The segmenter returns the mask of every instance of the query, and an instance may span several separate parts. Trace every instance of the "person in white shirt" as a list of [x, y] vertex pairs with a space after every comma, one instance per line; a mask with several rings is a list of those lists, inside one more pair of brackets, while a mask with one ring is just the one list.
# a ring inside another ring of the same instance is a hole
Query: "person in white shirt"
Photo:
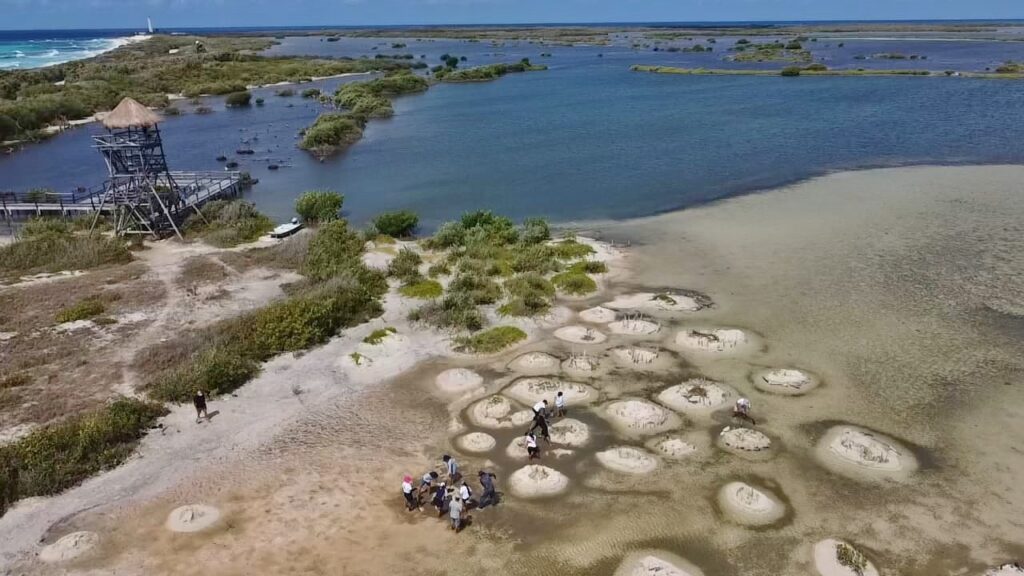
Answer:
[[564, 395], [562, 391], [558, 391], [555, 398], [555, 415], [558, 417], [564, 417], [566, 413], [566, 400]]
[[406, 475], [403, 477], [402, 488], [403, 495], [406, 501], [408, 511], [411, 511], [417, 509], [419, 504], [418, 499], [414, 494], [413, 479], [411, 475]]
[[472, 492], [467, 483], [463, 482], [460, 487], [460, 498], [467, 509], [469, 506], [472, 495]]
[[528, 459], [531, 460], [535, 458], [539, 458], [539, 449], [537, 443], [536, 436], [531, 432], [526, 432], [526, 444], [528, 455]]
[[537, 402], [533, 407], [533, 410], [536, 415], [546, 416], [546, 411], [548, 403], [546, 399]]

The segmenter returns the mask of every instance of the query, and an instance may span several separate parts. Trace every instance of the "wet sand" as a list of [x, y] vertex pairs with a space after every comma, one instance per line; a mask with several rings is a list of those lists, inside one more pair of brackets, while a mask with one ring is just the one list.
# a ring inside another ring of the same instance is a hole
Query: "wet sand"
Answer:
[[[65, 566], [24, 565], [29, 572], [54, 573], [187, 574], [198, 567], [216, 574], [508, 574], [611, 575], [630, 552], [657, 548], [686, 559], [708, 575], [813, 575], [812, 545], [826, 537], [852, 542], [884, 575], [982, 574], [986, 567], [1024, 558], [1024, 522], [1015, 515], [1024, 505], [1024, 428], [1016, 408], [1024, 399], [1024, 198], [1019, 195], [1024, 169], [1019, 167], [897, 168], [838, 174], [777, 190], [642, 220], [593, 224], [606, 239], [631, 243], [624, 269], [609, 277], [609, 291], [569, 305], [578, 312], [631, 292], [694, 290], [708, 295], [715, 305], [696, 312], [651, 313], [661, 330], [643, 338], [613, 334], [602, 345], [562, 342], [544, 329], [527, 345], [490, 359], [433, 359], [381, 385], [363, 387], [307, 409], [266, 446], [209, 462], [185, 481], [140, 505], [106, 506], [76, 515], [49, 531], [47, 543], [76, 530], [94, 530], [102, 539], [94, 554]], [[606, 351], [626, 344], [664, 348], [668, 369], [616, 367], [587, 382], [602, 393], [593, 408], [571, 407], [569, 416], [589, 426], [589, 443], [564, 460], [545, 453], [542, 463], [570, 476], [570, 491], [556, 498], [525, 501], [512, 497], [506, 479], [524, 463], [507, 457], [504, 449], [521, 430], [472, 427], [464, 412], [472, 401], [501, 390], [518, 376], [505, 366], [528, 349], [566, 356], [583, 348], [611, 367]], [[772, 439], [771, 453], [755, 459], [728, 453], [714, 446], [719, 432], [730, 423], [726, 412], [684, 416], [677, 434], [698, 447], [695, 453], [679, 459], [660, 458], [658, 471], [649, 475], [624, 474], [603, 468], [593, 455], [612, 446], [643, 446], [647, 439], [623, 437], [600, 413], [600, 406], [622, 398], [654, 399], [659, 391], [699, 375], [721, 382], [752, 400], [758, 429]], [[485, 463], [496, 472], [504, 501], [498, 508], [472, 512], [472, 525], [456, 536], [430, 511], [405, 513], [398, 487], [402, 475], [438, 467], [443, 452], [452, 452], [471, 478]], [[843, 423], [875, 431], [913, 452], [919, 468], [900, 482], [837, 474], [817, 461], [815, 446], [830, 428]], [[717, 492], [730, 482], [743, 482], [769, 490], [787, 512], [769, 526], [742, 526], [718, 509]], [[756, 336], [759, 346], [734, 354], [693, 353], [671, 347], [678, 330], [697, 325], [741, 328]], [[762, 393], [749, 380], [755, 372], [778, 367], [803, 368], [820, 378], [819, 385], [801, 397]], [[214, 504], [222, 515], [216, 528], [196, 534], [174, 534], [163, 527], [168, 514], [182, 504]], [[436, 391], [435, 376], [453, 366], [465, 366], [483, 375], [486, 391], [454, 400]], [[498, 441], [490, 454], [460, 454], [453, 439], [468, 431], [486, 431]]]

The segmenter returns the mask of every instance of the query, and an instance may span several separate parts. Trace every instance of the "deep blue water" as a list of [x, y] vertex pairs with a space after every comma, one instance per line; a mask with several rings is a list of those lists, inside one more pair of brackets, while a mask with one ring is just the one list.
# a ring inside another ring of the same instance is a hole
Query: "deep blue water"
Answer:
[[[213, 99], [214, 114], [170, 117], [162, 126], [170, 162], [175, 169], [220, 169], [215, 156], [230, 155], [246, 140], [258, 153], [239, 161], [261, 181], [249, 196], [278, 220], [290, 217], [295, 196], [305, 190], [328, 187], [345, 193], [348, 215], [360, 224], [381, 210], [409, 208], [420, 213], [427, 228], [471, 208], [486, 207], [517, 217], [543, 215], [558, 221], [646, 215], [789, 182], [834, 170], [923, 163], [987, 163], [1024, 161], [1024, 140], [1018, 119], [1024, 114], [1024, 82], [958, 78], [804, 78], [653, 75], [629, 72], [631, 63], [722, 66], [725, 53], [693, 54], [633, 50], [628, 38], [611, 47], [556, 47], [514, 43], [496, 46], [483, 42], [405, 40], [408, 48], [392, 50], [392, 40], [348, 39], [329, 44], [316, 38], [290, 38], [272, 52], [347, 55], [411, 52], [433, 64], [443, 52], [469, 56], [468, 65], [528, 58], [550, 65], [550, 71], [512, 75], [491, 83], [435, 86], [426, 93], [397, 99], [394, 119], [371, 122], [362, 141], [341, 156], [320, 163], [294, 147], [298, 132], [322, 110], [308, 99], [273, 97], [274, 88], [257, 91], [267, 105], [230, 111]], [[97, 126], [81, 128], [0, 159], [0, 190], [42, 186], [62, 190], [103, 181], [103, 161], [89, 145]], [[1010, 59], [1024, 59], [1024, 46], [1017, 43], [929, 42], [850, 41], [840, 50], [834, 41], [819, 40], [821, 57], [854, 54], [893, 51], [928, 55], [914, 67], [977, 69]], [[275, 173], [265, 168], [270, 161], [286, 166]], [[333, 89], [338, 80], [321, 83]]]

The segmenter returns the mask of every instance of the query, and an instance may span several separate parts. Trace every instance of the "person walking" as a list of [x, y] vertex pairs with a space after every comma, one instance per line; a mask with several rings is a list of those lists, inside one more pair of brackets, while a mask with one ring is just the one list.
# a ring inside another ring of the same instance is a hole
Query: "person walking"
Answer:
[[480, 469], [478, 476], [482, 489], [482, 494], [477, 508], [482, 509], [488, 506], [497, 504], [497, 495], [494, 483], [496, 476], [492, 473]]
[[472, 492], [467, 482], [463, 481], [460, 487], [460, 498], [462, 501], [464, 506], [467, 510], [470, 506], [471, 501], [472, 497]]
[[536, 437], [531, 430], [526, 433], [526, 446], [528, 454], [528, 460], [531, 460], [535, 458], [540, 458], [539, 449], [537, 443]]
[[546, 412], [548, 404], [547, 400], [545, 399], [537, 402], [532, 408], [535, 415], [539, 415], [546, 416]]
[[438, 479], [439, 475], [436, 471], [430, 471], [422, 476], [417, 496], [424, 493], [429, 495], [434, 481]]
[[413, 481], [413, 477], [409, 475], [404, 475], [402, 485], [402, 490], [406, 503], [408, 512], [419, 508], [419, 503], [418, 499], [414, 494]]
[[206, 398], [202, 390], [197, 390], [193, 398], [193, 403], [197, 413], [196, 424], [200, 423], [204, 419], [209, 420], [207, 409]]
[[556, 395], [555, 402], [555, 413], [557, 417], [564, 417], [566, 414], [566, 400], [564, 395], [562, 391], [558, 391]]
[[451, 529], [458, 533], [461, 528], [464, 506], [461, 499], [453, 497], [449, 504], [449, 515], [451, 523]]
[[550, 444], [550, 438], [547, 421], [543, 413], [544, 412], [535, 412], [534, 420], [530, 432], [532, 432], [538, 428], [541, 430], [541, 436]]
[[440, 517], [444, 513], [447, 502], [447, 485], [442, 481], [437, 487], [434, 493], [432, 503], [434, 507], [438, 510], [438, 516]]
[[454, 458], [447, 454], [442, 456], [442, 460], [445, 465], [448, 477], [448, 482], [454, 487], [461, 477], [461, 475], [458, 470], [458, 465]]

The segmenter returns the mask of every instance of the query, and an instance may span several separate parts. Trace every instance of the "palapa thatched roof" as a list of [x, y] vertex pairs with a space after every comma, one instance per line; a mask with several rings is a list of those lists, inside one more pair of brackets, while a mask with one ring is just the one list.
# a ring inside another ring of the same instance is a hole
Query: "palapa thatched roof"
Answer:
[[110, 112], [102, 116], [102, 124], [109, 129], [120, 129], [132, 127], [152, 127], [161, 121], [161, 117], [130, 97], [126, 97]]

